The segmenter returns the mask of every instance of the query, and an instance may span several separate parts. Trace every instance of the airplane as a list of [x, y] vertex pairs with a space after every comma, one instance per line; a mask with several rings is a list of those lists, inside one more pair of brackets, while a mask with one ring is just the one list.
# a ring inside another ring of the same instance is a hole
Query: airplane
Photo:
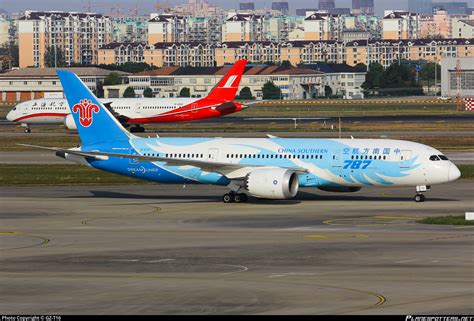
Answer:
[[290, 199], [296, 196], [300, 187], [312, 187], [331, 192], [355, 192], [366, 186], [386, 187], [395, 186], [416, 187], [414, 200], [422, 203], [425, 199], [424, 193], [434, 185], [454, 181], [460, 177], [460, 170], [437, 149], [415, 142], [385, 139], [353, 139], [279, 138], [271, 135], [265, 138], [142, 138], [129, 133], [103, 104], [93, 94], [73, 72], [59, 70], [58, 74], [78, 129], [82, 146], [69, 149], [29, 145], [25, 146], [54, 151], [59, 157], [97, 169], [121, 175], [154, 182], [188, 184], [193, 183], [226, 186], [230, 191], [223, 195], [223, 203], [246, 202], [249, 196], [264, 199]]
[[[236, 62], [229, 72], [225, 75], [206, 97], [202, 98], [117, 98], [99, 99], [101, 103], [110, 109], [116, 118], [123, 124], [130, 127], [130, 132], [143, 132], [144, 128], [140, 125], [148, 123], [178, 122], [189, 121], [222, 116], [237, 112], [249, 107], [234, 101], [247, 61], [243, 59]], [[38, 99], [21, 103], [15, 106], [6, 116], [7, 120], [21, 124], [27, 133], [31, 132], [30, 124], [63, 124], [69, 129], [77, 129], [66, 99]]]

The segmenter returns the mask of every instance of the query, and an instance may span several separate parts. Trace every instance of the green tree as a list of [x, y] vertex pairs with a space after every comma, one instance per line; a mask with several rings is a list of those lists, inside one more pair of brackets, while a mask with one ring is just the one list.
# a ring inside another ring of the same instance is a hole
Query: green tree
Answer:
[[94, 89], [94, 94], [99, 98], [103, 98], [104, 96], [103, 82], [102, 81], [98, 81], [97, 86], [95, 91]]
[[65, 57], [63, 52], [60, 48], [56, 48], [51, 46], [47, 46], [44, 55], [44, 62], [46, 67], [55, 67], [59, 68], [61, 67], [65, 67], [66, 65]]
[[369, 65], [369, 69], [366, 75], [366, 79], [362, 86], [362, 88], [367, 89], [379, 88], [381, 84], [381, 78], [382, 80], [384, 74], [384, 70], [383, 66], [379, 63], [375, 62], [377, 63], [372, 63]]
[[[429, 63], [424, 64], [422, 69], [419, 73], [419, 74], [420, 79], [434, 81], [435, 77], [435, 73], [436, 73], [437, 73], [437, 80], [440, 81], [441, 79], [441, 67], [439, 64], [431, 62], [427, 62]], [[435, 68], [437, 69], [436, 72], [435, 72]]]
[[332, 96], [333, 92], [332, 88], [328, 85], [325, 85], [324, 89], [325, 93], [325, 97], [328, 97]]
[[240, 92], [239, 96], [238, 94], [238, 99], [243, 100], [251, 100], [255, 98], [252, 95], [251, 89], [248, 87], [244, 87]]
[[149, 87], [148, 87], [144, 90], [143, 95], [145, 97], [150, 98], [154, 97], [153, 92], [153, 90]]
[[10, 63], [12, 68], [13, 67], [18, 67], [19, 65], [19, 52], [18, 45], [17, 45], [13, 43], [5, 43], [0, 46], [0, 56], [2, 56], [9, 57], [2, 60], [9, 62], [7, 67], [10, 67]]
[[263, 99], [281, 99], [281, 89], [275, 85], [272, 81], [267, 81], [262, 88]]
[[290, 61], [288, 60], [284, 60], [282, 61], [280, 66], [283, 67], [292, 67], [292, 65]]
[[136, 96], [134, 89], [131, 87], [127, 87], [123, 95], [124, 98], [135, 98]]
[[112, 72], [107, 75], [107, 76], [104, 80], [103, 86], [113, 85], [117, 85], [122, 84], [122, 78], [119, 74], [115, 72]]
[[179, 97], [189, 97], [191, 96], [190, 91], [190, 89], [186, 87], [183, 87], [180, 92], [179, 95]]

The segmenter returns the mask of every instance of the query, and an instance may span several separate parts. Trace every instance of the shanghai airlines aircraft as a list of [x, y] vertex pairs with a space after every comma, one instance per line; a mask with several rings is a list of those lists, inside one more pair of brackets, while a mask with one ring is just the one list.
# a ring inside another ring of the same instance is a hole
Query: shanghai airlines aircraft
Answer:
[[[157, 98], [140, 98], [100, 99], [99, 101], [110, 110], [115, 117], [125, 126], [136, 126], [131, 128], [131, 132], [143, 132], [144, 128], [139, 124], [190, 121], [206, 118], [219, 117], [239, 111], [247, 107], [234, 101], [247, 61], [239, 60], [233, 67], [220, 81], [214, 89], [205, 98], [171, 98], [167, 99]], [[70, 129], [77, 129], [66, 99], [40, 99], [20, 103], [9, 112], [6, 117], [9, 121], [20, 123], [26, 128], [25, 132], [31, 132], [29, 125], [34, 124], [63, 124]]]
[[246, 202], [248, 195], [259, 198], [272, 199], [287, 199], [295, 197], [300, 187], [315, 187], [325, 191], [354, 192], [365, 186], [399, 186], [416, 187], [415, 201], [421, 202], [425, 199], [423, 193], [433, 185], [454, 181], [460, 177], [459, 169], [439, 151], [429, 146], [407, 141], [382, 139], [285, 139], [274, 137], [264, 138], [140, 138], [126, 131], [108, 109], [104, 107], [75, 74], [69, 71], [57, 71], [61, 82], [79, 132], [82, 146], [70, 149], [53, 148], [25, 145], [55, 151], [57, 156], [101, 170], [140, 179], [165, 183], [199, 183], [226, 186], [231, 190], [222, 197], [224, 202]]

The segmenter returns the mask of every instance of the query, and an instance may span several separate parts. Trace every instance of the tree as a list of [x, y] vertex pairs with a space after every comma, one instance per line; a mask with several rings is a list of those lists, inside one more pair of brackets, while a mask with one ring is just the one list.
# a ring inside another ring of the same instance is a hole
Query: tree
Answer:
[[248, 87], [244, 87], [240, 92], [239, 96], [238, 94], [238, 99], [243, 100], [251, 100], [255, 98], [252, 95], [251, 89]]
[[[434, 81], [435, 77], [435, 73], [436, 73], [437, 73], [437, 80], [440, 81], [441, 79], [441, 67], [438, 63], [429, 62], [425, 64], [424, 65], [422, 69], [419, 73], [420, 80], [421, 79]], [[437, 69], [436, 72], [435, 72], [435, 68]]]
[[144, 90], [143, 95], [145, 97], [150, 98], [154, 97], [153, 92], [153, 90], [149, 87], [148, 87]]
[[123, 95], [124, 98], [135, 98], [136, 96], [134, 89], [131, 87], [127, 87]]
[[63, 52], [60, 48], [56, 48], [51, 46], [47, 46], [45, 51], [44, 58], [44, 63], [46, 67], [57, 67], [57, 68], [66, 66], [66, 62], [65, 57]]
[[186, 87], [183, 87], [180, 92], [179, 95], [179, 97], [189, 97], [191, 96], [190, 91], [190, 89]]
[[[0, 56], [4, 56], [6, 57], [2, 60], [8, 63], [8, 67], [18, 67], [19, 65], [19, 50], [18, 45], [17, 45], [13, 43], [5, 43], [0, 46]], [[2, 67], [6, 67], [5, 65]]]
[[379, 88], [380, 87], [381, 79], [383, 78], [384, 70], [383, 66], [379, 63], [375, 62], [377, 63], [372, 63], [369, 65], [369, 69], [366, 75], [366, 79], [362, 86], [362, 88], [367, 89]]
[[332, 96], [333, 92], [332, 88], [328, 85], [325, 85], [324, 92], [325, 90], [325, 97], [329, 97]]
[[290, 61], [289, 60], [286, 60], [282, 61], [280, 66], [283, 67], [292, 67], [292, 65]]
[[104, 86], [113, 85], [117, 85], [122, 84], [122, 78], [119, 74], [115, 72], [110, 72], [104, 80]]
[[282, 97], [281, 93], [281, 89], [275, 85], [272, 81], [267, 81], [262, 88], [263, 99], [281, 99]]

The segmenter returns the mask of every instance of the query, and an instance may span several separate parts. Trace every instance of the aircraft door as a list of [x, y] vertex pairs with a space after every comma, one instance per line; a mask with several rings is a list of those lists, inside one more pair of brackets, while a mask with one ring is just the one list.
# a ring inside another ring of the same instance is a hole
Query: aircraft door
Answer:
[[195, 113], [196, 113], [198, 108], [198, 104], [197, 103], [193, 103], [192, 106], [192, 112]]
[[137, 107], [135, 109], [136, 113], [140, 114], [141, 113], [141, 109], [142, 109], [141, 103], [137, 103], [135, 106]]
[[332, 156], [332, 167], [342, 167], [342, 151], [340, 150], [335, 150]]
[[[129, 164], [131, 165], [135, 165], [139, 164], [138, 160], [134, 158], [129, 158]], [[131, 155], [138, 155], [136, 151], [132, 148], [130, 148], [129, 153]]]
[[218, 149], [214, 148], [210, 148], [212, 149], [209, 149], [208, 154], [208, 161], [210, 161], [217, 162], [218, 160]]
[[412, 153], [412, 151], [410, 150], [402, 150], [399, 156], [399, 162], [400, 168], [410, 168], [410, 161]]

